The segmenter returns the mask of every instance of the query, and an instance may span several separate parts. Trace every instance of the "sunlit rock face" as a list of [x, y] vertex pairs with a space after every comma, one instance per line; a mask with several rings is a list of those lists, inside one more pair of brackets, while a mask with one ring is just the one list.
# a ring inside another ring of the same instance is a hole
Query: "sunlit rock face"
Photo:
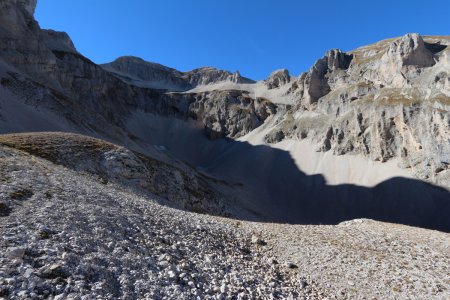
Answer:
[[278, 88], [287, 84], [291, 81], [291, 77], [288, 70], [286, 69], [282, 69], [272, 72], [271, 74], [267, 80], [265, 81], [265, 85], [266, 83], [268, 89], [271, 89]]
[[281, 117], [277, 126], [267, 135], [266, 140], [279, 142], [281, 138], [296, 138], [312, 140], [318, 151], [326, 152], [330, 151], [336, 155], [361, 154], [372, 160], [384, 162], [394, 159], [400, 159], [399, 166], [411, 170], [416, 177], [446, 186], [450, 186], [449, 166], [450, 162], [450, 102], [449, 47], [450, 39], [446, 37], [423, 37], [418, 34], [407, 34], [401, 37], [383, 41], [345, 53], [339, 50], [329, 50], [323, 58], [317, 61], [311, 69], [292, 82], [289, 92], [297, 97], [297, 104], [288, 113]]

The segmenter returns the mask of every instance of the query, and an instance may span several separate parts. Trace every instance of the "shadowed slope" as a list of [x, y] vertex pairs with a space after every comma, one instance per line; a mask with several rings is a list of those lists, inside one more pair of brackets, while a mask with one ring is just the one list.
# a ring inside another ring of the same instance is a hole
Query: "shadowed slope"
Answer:
[[[146, 194], [151, 193], [161, 197], [161, 203], [167, 205], [186, 210], [215, 215], [240, 217], [240, 213], [233, 212], [245, 211], [236, 203], [232, 203], [228, 197], [218, 192], [216, 188], [227, 184], [196, 172], [186, 166], [180, 168], [148, 156], [102, 140], [78, 134], [55, 132], [37, 132], [28, 133], [0, 135], [0, 145], [5, 145], [48, 160], [56, 164], [62, 165], [79, 172], [92, 174], [93, 178], [104, 184], [111, 182], [127, 187], [140, 194]], [[246, 218], [250, 217], [251, 213], [245, 212]]]
[[[450, 231], [450, 193], [446, 190], [417, 180], [402, 178], [392, 178], [373, 187], [363, 187], [350, 184], [327, 185], [323, 175], [307, 175], [300, 170], [288, 152], [267, 146], [253, 146], [248, 143], [231, 140], [221, 140], [209, 143], [209, 157], [200, 155], [196, 158], [199, 167], [205, 172], [212, 173], [230, 180], [242, 182], [242, 187], [235, 185], [234, 192], [240, 203], [249, 210], [258, 213], [264, 221], [274, 221], [301, 224], [336, 224], [346, 220], [358, 218], [367, 218], [446, 231]], [[0, 143], [14, 147], [78, 170], [89, 170], [81, 166], [87, 162], [92, 169], [96, 164], [101, 172], [113, 179], [126, 179], [133, 182], [143, 180], [144, 173], [155, 180], [162, 175], [159, 168], [145, 170], [145, 164], [136, 167], [135, 163], [143, 160], [136, 157], [135, 162], [128, 157], [126, 163], [122, 163], [123, 156], [113, 156], [107, 167], [104, 153], [116, 149], [126, 149], [103, 141], [79, 135], [55, 133], [38, 133], [0, 136]], [[202, 199], [202, 203], [210, 201], [217, 207], [222, 207], [223, 203], [216, 203], [212, 192], [208, 192], [206, 183], [200, 182], [197, 188], [189, 188], [188, 191]], [[232, 215], [242, 219], [255, 219], [253, 214]], [[208, 213], [221, 214], [218, 210], [209, 209]], [[175, 189], [179, 188], [176, 182], [168, 188]], [[180, 187], [184, 189], [193, 182], [187, 182]], [[118, 173], [107, 168], [118, 168]], [[185, 208], [193, 209], [192, 203]], [[87, 156], [91, 157], [91, 161], [86, 161]], [[65, 159], [60, 159], [63, 152]]]

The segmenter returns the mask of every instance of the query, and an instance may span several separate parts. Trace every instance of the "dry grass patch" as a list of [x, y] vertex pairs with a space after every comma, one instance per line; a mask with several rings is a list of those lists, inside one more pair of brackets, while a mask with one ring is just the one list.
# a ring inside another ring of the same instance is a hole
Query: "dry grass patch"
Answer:
[[79, 152], [95, 154], [115, 149], [119, 146], [101, 140], [90, 137], [77, 134], [54, 132], [40, 132], [38, 133], [26, 133], [14, 134], [0, 135], [0, 144], [13, 148], [24, 151], [30, 154], [49, 160], [53, 162], [57, 162], [61, 155], [68, 152]]

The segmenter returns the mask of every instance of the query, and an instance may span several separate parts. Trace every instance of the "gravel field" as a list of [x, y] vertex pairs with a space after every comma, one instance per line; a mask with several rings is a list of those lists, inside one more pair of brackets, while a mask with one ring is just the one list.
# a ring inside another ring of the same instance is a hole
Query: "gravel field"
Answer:
[[281, 260], [292, 262], [301, 267], [301, 272], [308, 275], [313, 279], [325, 284], [340, 299], [450, 299], [450, 235], [447, 233], [363, 219], [357, 219], [342, 223], [337, 226], [311, 226], [272, 224], [246, 223], [246, 227], [261, 235], [271, 246], [267, 253], [277, 257]]
[[294, 265], [288, 265], [265, 254], [267, 245], [248, 232], [240, 222], [232, 223], [219, 218], [180, 211], [159, 205], [151, 199], [138, 197], [131, 192], [111, 184], [104, 185], [95, 178], [88, 175], [83, 175], [16, 150], [0, 147], [0, 201], [1, 205], [0, 282], [0, 297], [13, 299], [118, 299], [280, 299], [324, 299], [329, 293], [314, 282]]

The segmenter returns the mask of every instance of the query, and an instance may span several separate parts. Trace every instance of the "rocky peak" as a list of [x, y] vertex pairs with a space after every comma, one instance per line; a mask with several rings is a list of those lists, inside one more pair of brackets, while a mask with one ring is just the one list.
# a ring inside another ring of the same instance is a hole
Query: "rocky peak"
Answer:
[[281, 87], [290, 82], [291, 78], [288, 70], [286, 69], [281, 69], [275, 71], [271, 73], [269, 77], [265, 82], [266, 85], [268, 89], [272, 89]]
[[140, 58], [132, 56], [124, 56], [118, 58], [112, 62], [103, 66], [108, 67], [120, 72], [131, 75], [139, 79], [147, 81], [159, 80], [161, 77], [176, 76], [180, 76], [183, 74], [174, 69], [155, 63], [146, 61]]
[[185, 76], [191, 85], [195, 86], [202, 85], [206, 85], [220, 82], [225, 81], [230, 81], [236, 83], [253, 83], [254, 81], [244, 77], [242, 77], [238, 71], [232, 73], [228, 71], [221, 70], [211, 67], [202, 67], [188, 72], [184, 72]]
[[426, 44], [423, 39], [419, 34], [414, 33], [412, 34], [407, 34], [387, 44], [385, 49], [380, 59], [376, 58], [372, 59], [365, 70], [363, 64], [361, 71], [365, 72], [365, 77], [369, 80], [375, 83], [398, 88], [409, 87], [420, 75], [421, 71], [420, 69], [434, 66], [436, 62], [434, 53], [430, 50], [435, 45]]
[[326, 55], [328, 68], [330, 70], [345, 69], [343, 70], [348, 69], [353, 57], [353, 55], [343, 52], [339, 49], [332, 49], [328, 51], [327, 51]]
[[391, 43], [385, 55], [385, 59], [395, 60], [396, 61], [401, 62], [402, 66], [411, 65], [421, 67], [429, 67], [435, 65], [434, 55], [426, 46], [423, 39], [420, 35], [416, 33], [407, 34], [402, 37], [398, 40]]
[[146, 61], [140, 58], [132, 56], [123, 56], [110, 63], [102, 65], [103, 68], [114, 73], [124, 80], [130, 83], [149, 87], [173, 90], [176, 91], [183, 91], [191, 88], [190, 84], [183, 78], [183, 73], [171, 68], [155, 63]]
[[42, 36], [44, 42], [49, 49], [53, 51], [59, 51], [73, 53], [78, 53], [71, 39], [67, 33], [66, 32], [62, 32], [51, 30], [42, 30], [41, 33], [41, 38]]
[[300, 84], [303, 88], [302, 103], [307, 106], [318, 101], [322, 97], [326, 95], [331, 91], [328, 78], [338, 71], [343, 70], [347, 70], [353, 58], [353, 55], [345, 53], [338, 49], [332, 49], [326, 52], [325, 56], [318, 60], [316, 62], [313, 66], [306, 74], [300, 78], [301, 83]]
[[160, 88], [177, 91], [186, 91], [200, 85], [206, 85], [226, 81], [237, 83], [251, 83], [255, 82], [240, 75], [239, 71], [232, 72], [217, 69], [212, 67], [202, 67], [190, 71], [184, 72], [155, 63], [148, 62], [140, 58], [129, 56], [123, 56], [110, 63], [101, 66], [105, 69], [115, 73], [124, 80], [134, 84], [136, 84], [135, 78], [143, 84], [150, 87], [160, 83]]
[[237, 69], [232, 75], [231, 80], [234, 82], [238, 82], [240, 81], [242, 77], [239, 71]]
[[140, 67], [155, 70], [168, 72], [172, 72], [176, 71], [175, 69], [164, 66], [160, 64], [146, 61], [141, 58], [133, 56], [123, 56], [118, 58], [110, 64], [119, 70], [120, 70], [133, 73], [137, 71], [136, 69]]

